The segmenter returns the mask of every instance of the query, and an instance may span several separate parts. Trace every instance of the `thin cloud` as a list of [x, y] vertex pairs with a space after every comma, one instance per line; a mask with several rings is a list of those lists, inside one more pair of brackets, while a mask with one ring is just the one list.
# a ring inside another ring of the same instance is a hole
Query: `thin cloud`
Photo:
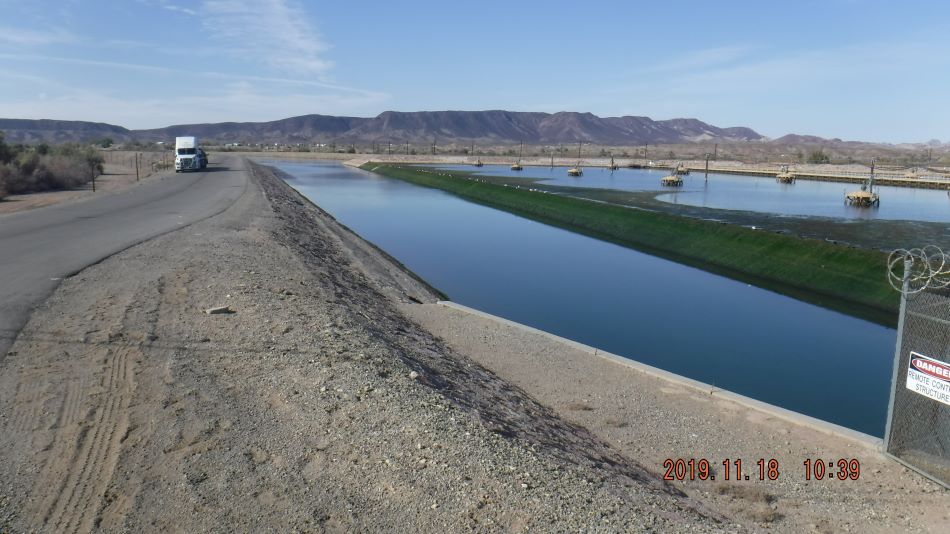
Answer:
[[334, 64], [323, 56], [329, 47], [307, 21], [307, 17], [301, 8], [287, 0], [263, 0], [251, 3], [233, 0], [207, 0], [203, 6], [203, 24], [217, 39], [227, 46], [239, 57], [248, 58], [277, 69], [303, 74], [324, 75]]
[[[227, 85], [211, 94], [183, 96], [176, 99], [177, 106], [169, 106], [167, 98], [139, 98], [107, 94], [98, 91], [76, 90], [63, 95], [0, 101], [0, 117], [29, 118], [48, 117], [64, 120], [80, 120], [111, 123], [133, 129], [158, 128], [176, 124], [212, 123], [238, 120], [245, 121], [270, 121], [310, 113], [321, 113], [335, 115], [344, 114], [357, 116], [373, 114], [388, 102], [388, 96], [379, 94], [322, 94], [296, 93], [275, 95], [259, 89], [248, 83], [239, 82]], [[236, 110], [240, 110], [239, 116], [235, 115]]]
[[0, 53], [0, 59], [26, 61], [47, 61], [106, 68], [140, 71], [145, 72], [173, 74], [182, 74], [182, 70], [149, 65], [119, 62], [62, 57], [33, 54], [12, 54]]
[[182, 75], [238, 81], [251, 81], [282, 85], [315, 87], [345, 93], [361, 94], [367, 97], [380, 98], [389, 98], [387, 94], [379, 92], [349, 87], [315, 80], [247, 75], [238, 75], [212, 71], [204, 71], [196, 72], [188, 70], [150, 65], [111, 61], [93, 60], [35, 54], [12, 54], [0, 53], [0, 59], [23, 61], [45, 61], [112, 69], [125, 70], [161, 74]]
[[198, 14], [197, 10], [171, 3], [165, 0], [137, 0], [140, 4], [156, 6], [169, 11], [185, 14], [191, 16], [197, 16]]
[[197, 11], [187, 8], [175, 5], [169, 4], [164, 4], [160, 7], [170, 11], [183, 13], [191, 16], [195, 16], [198, 14]]
[[41, 46], [53, 44], [71, 43], [76, 41], [75, 36], [65, 30], [59, 29], [54, 29], [46, 31], [33, 30], [0, 26], [0, 42], [5, 42], [11, 44], [22, 46]]
[[40, 84], [49, 86], [55, 84], [51, 80], [42, 77], [9, 70], [0, 69], [0, 83], [5, 81], [14, 80], [24, 82], [28, 82], [36, 84]]

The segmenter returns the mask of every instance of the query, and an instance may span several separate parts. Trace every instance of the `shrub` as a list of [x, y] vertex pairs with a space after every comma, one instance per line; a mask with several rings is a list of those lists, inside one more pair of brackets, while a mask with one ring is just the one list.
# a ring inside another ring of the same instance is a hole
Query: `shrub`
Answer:
[[69, 157], [60, 155], [55, 155], [44, 159], [40, 166], [50, 175], [50, 189], [55, 189], [74, 188], [89, 182], [92, 178], [92, 174], [94, 170], [85, 160], [73, 157]]
[[54, 147], [44, 144], [33, 147], [18, 145], [11, 147], [5, 144], [0, 135], [0, 188], [2, 195], [35, 192], [59, 189], [74, 188], [89, 182], [93, 177], [103, 172], [104, 160], [97, 150], [89, 146], [69, 144]]
[[5, 143], [4, 139], [4, 135], [2, 131], [0, 131], [0, 164], [5, 164], [11, 161], [15, 155], [11, 148]]
[[824, 164], [830, 162], [830, 158], [822, 149], [818, 149], [810, 152], [808, 158], [808, 163], [815, 164]]
[[8, 164], [4, 164], [0, 163], [0, 200], [6, 197], [9, 193], [7, 188], [7, 184], [15, 171], [15, 168]]
[[40, 159], [40, 155], [35, 151], [26, 151], [18, 153], [15, 162], [19, 170], [21, 175], [32, 175], [39, 165]]

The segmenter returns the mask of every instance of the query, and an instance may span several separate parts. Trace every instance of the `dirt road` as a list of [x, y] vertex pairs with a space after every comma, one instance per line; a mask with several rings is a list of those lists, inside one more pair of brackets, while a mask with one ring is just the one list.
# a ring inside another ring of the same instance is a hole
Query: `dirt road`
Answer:
[[0, 215], [0, 248], [3, 252], [0, 272], [0, 356], [6, 352], [14, 336], [26, 321], [31, 310], [48, 296], [62, 279], [100, 260], [137, 243], [208, 217], [227, 208], [242, 194], [248, 182], [241, 158], [226, 157], [210, 167], [207, 172], [191, 173], [166, 173], [136, 187], [108, 193], [100, 192], [94, 197], [12, 214]]

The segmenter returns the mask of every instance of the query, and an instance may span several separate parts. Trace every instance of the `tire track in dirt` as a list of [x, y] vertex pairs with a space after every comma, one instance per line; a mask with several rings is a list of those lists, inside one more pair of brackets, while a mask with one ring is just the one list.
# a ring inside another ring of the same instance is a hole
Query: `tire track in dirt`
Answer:
[[128, 427], [127, 410], [133, 386], [129, 355], [132, 350], [123, 348], [115, 351], [110, 350], [108, 358], [108, 372], [104, 378], [103, 385], [106, 404], [97, 409], [89, 432], [84, 432], [78, 454], [71, 463], [69, 477], [63, 491], [59, 495], [45, 524], [61, 532], [91, 531], [93, 520], [98, 511], [100, 502], [118, 459], [120, 443]]
[[[89, 532], [99, 524], [105, 496], [113, 479], [113, 474], [119, 461], [123, 442], [130, 428], [130, 408], [136, 388], [135, 379], [136, 364], [143, 356], [143, 343], [149, 339], [154, 329], [154, 310], [143, 310], [140, 303], [161, 301], [153, 297], [163, 293], [163, 282], [147, 284], [134, 294], [125, 294], [122, 299], [109, 298], [97, 304], [117, 310], [122, 317], [106, 317], [97, 313], [94, 317], [112, 324], [103, 328], [107, 334], [105, 342], [94, 342], [82, 357], [64, 370], [80, 368], [87, 369], [86, 374], [66, 376], [50, 454], [34, 487], [34, 525], [59, 532]], [[122, 506], [110, 509], [109, 524], [121, 524], [122, 517], [113, 513]], [[100, 375], [98, 380], [89, 378], [95, 374]], [[96, 369], [90, 375], [88, 369]]]
[[38, 370], [25, 370], [20, 373], [20, 379], [17, 386], [17, 391], [14, 402], [14, 411], [11, 426], [15, 432], [29, 432], [34, 429], [38, 421], [42, 416], [43, 406], [47, 393], [45, 385], [39, 386], [44, 383], [36, 378], [43, 376], [44, 371]]
[[80, 376], [67, 381], [64, 399], [60, 412], [57, 426], [61, 428], [77, 424], [83, 419], [82, 405], [85, 398], [85, 391], [86, 381], [84, 377]]

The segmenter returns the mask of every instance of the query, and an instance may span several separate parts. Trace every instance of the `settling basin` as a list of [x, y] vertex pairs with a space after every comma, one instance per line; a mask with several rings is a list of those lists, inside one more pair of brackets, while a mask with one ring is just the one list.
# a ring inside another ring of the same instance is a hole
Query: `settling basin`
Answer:
[[379, 246], [458, 303], [735, 392], [877, 436], [883, 435], [896, 334], [895, 330], [653, 256], [472, 203], [444, 193], [329, 162], [299, 162], [270, 160], [260, 161], [290, 174], [289, 184], [366, 239]]
[[707, 182], [702, 171], [692, 171], [690, 175], [683, 176], [684, 186], [677, 188], [665, 188], [660, 185], [661, 178], [671, 172], [667, 169], [635, 169], [623, 168], [613, 171], [598, 167], [587, 167], [581, 177], [568, 177], [565, 167], [538, 167], [526, 166], [523, 171], [511, 171], [507, 166], [489, 165], [479, 168], [469, 165], [425, 165], [440, 169], [473, 172], [478, 175], [541, 179], [543, 184], [562, 186], [612, 189], [626, 191], [657, 191], [659, 201], [709, 208], [751, 211], [790, 216], [815, 216], [851, 219], [909, 220], [931, 222], [950, 222], [950, 194], [942, 190], [887, 186], [874, 186], [881, 198], [880, 207], [862, 208], [845, 205], [844, 198], [846, 192], [860, 189], [860, 184], [806, 180], [799, 180], [792, 184], [783, 184], [771, 177], [765, 177], [710, 173]]

